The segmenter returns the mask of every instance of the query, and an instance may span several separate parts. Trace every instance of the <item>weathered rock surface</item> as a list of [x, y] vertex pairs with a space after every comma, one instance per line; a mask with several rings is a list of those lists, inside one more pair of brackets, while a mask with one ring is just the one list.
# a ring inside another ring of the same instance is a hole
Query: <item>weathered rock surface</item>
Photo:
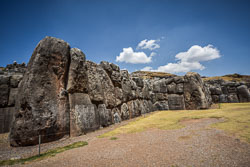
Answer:
[[231, 103], [246, 102], [250, 102], [249, 93], [250, 84], [247, 82], [229, 81], [225, 81], [221, 79], [213, 79], [215, 80], [210, 80], [206, 81], [207, 88], [208, 87], [209, 87], [212, 97], [214, 103]]
[[180, 95], [172, 94], [168, 96], [168, 102], [170, 111], [171, 110], [184, 110], [185, 108], [184, 98], [183, 95]]
[[68, 80], [67, 89], [68, 93], [76, 93], [74, 92], [81, 93], [86, 93], [88, 92], [87, 89], [88, 80], [87, 75], [87, 67], [85, 63], [86, 59], [86, 57], [82, 51], [80, 49], [76, 48], [71, 48], [70, 53], [70, 64], [68, 76]]
[[212, 99], [209, 91], [207, 87], [206, 88], [199, 74], [197, 73], [192, 72], [188, 72], [184, 77], [185, 78], [184, 87], [184, 93], [185, 105], [186, 109], [208, 109], [212, 102]]
[[242, 85], [240, 86], [239, 87], [238, 85], [237, 90], [239, 97], [240, 102], [249, 102], [250, 100], [250, 94], [248, 89], [246, 85]]
[[[70, 48], [69, 44], [59, 39], [48, 37], [40, 41], [30, 59], [27, 69], [24, 64], [20, 65], [16, 63], [3, 70], [0, 68], [0, 121], [3, 117], [6, 123], [13, 121], [1, 114], [15, 110], [15, 118], [11, 130], [10, 137], [12, 146], [20, 146], [33, 145], [38, 143], [38, 135], [42, 134], [42, 142], [47, 142], [59, 139], [65, 135], [76, 136], [84, 134], [102, 127], [104, 127], [157, 110], [208, 109], [212, 103], [223, 102], [245, 102], [250, 101], [249, 89], [250, 84], [237, 82], [226, 82], [223, 80], [212, 80], [203, 82], [199, 74], [190, 72], [184, 76], [180, 76], [158, 73], [155, 75], [151, 72], [149, 77], [142, 75], [138, 72], [130, 74], [126, 70], [122, 70], [115, 64], [103, 61], [99, 64], [86, 60], [86, 57], [80, 49], [74, 48]], [[6, 131], [6, 125], [0, 126], [0, 131]]]
[[70, 57], [70, 45], [62, 40], [50, 37], [47, 37], [41, 40], [34, 51], [27, 67], [27, 71], [25, 74], [18, 90], [18, 96], [14, 121], [10, 133], [10, 142], [12, 146], [22, 146], [36, 144], [38, 143], [38, 134], [42, 135], [42, 141], [46, 142], [58, 139], [69, 133], [69, 107], [67, 94], [66, 90]]

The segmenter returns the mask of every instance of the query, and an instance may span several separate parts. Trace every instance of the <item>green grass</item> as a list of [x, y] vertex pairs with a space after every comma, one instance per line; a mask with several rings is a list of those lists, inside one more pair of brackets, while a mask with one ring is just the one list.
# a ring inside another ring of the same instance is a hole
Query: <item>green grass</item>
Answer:
[[99, 136], [100, 138], [105, 137], [110, 137], [121, 134], [128, 133], [141, 132], [148, 129], [156, 128], [166, 130], [176, 129], [184, 127], [180, 122], [185, 119], [189, 119], [212, 118], [224, 118], [225, 122], [217, 123], [210, 126], [216, 128], [221, 129], [246, 141], [250, 143], [250, 103], [228, 103], [226, 104], [220, 104], [220, 109], [198, 110], [193, 110], [165, 111], [161, 111], [155, 112], [151, 114], [146, 117], [140, 117], [134, 121], [126, 125], [113, 130], [109, 132], [103, 134]]
[[10, 160], [6, 160], [0, 161], [0, 166], [8, 165], [12, 165], [20, 163], [23, 164], [33, 161], [41, 160], [46, 158], [54, 156], [59, 153], [72, 149], [85, 146], [86, 145], [88, 145], [88, 143], [84, 141], [80, 141], [63, 147], [59, 147], [48, 151], [40, 155], [40, 156], [38, 155], [26, 158], [20, 159]]
[[117, 140], [119, 138], [115, 137], [111, 137], [110, 140]]

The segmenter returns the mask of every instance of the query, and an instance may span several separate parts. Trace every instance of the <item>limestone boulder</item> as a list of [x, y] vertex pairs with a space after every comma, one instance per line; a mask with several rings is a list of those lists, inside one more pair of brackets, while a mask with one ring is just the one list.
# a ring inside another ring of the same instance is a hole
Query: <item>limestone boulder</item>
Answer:
[[250, 102], [250, 93], [246, 85], [242, 85], [237, 87], [237, 91], [239, 96], [239, 101], [242, 102]]
[[51, 37], [47, 37], [39, 42], [32, 55], [28, 64], [26, 72], [20, 84], [19, 83], [18, 96], [16, 101], [15, 118], [10, 133], [10, 144], [13, 146], [24, 146], [37, 144], [39, 133], [42, 138], [42, 142], [47, 142], [59, 139], [69, 134], [69, 109], [68, 98], [66, 88], [70, 58], [70, 48], [69, 44], [62, 40]]
[[137, 87], [135, 82], [130, 78], [128, 72], [126, 71], [122, 71], [122, 81], [121, 85], [122, 85], [123, 98], [123, 102], [125, 102], [136, 99], [139, 95], [137, 91]]
[[133, 101], [129, 101], [127, 104], [129, 109], [130, 117], [131, 118], [133, 118], [141, 115], [141, 112], [139, 100], [131, 100]]
[[117, 102], [115, 94], [115, 89], [113, 84], [110, 78], [104, 69], [99, 65], [90, 61], [86, 61], [87, 67], [88, 88], [88, 93], [93, 104], [105, 104], [108, 108], [112, 108], [116, 106], [116, 102]]
[[124, 102], [121, 106], [121, 116], [122, 120], [130, 119], [129, 118], [130, 115], [129, 114], [129, 109], [127, 104], [125, 103]]
[[167, 89], [169, 94], [176, 94], [176, 85], [173, 81], [172, 83], [167, 85]]
[[10, 81], [10, 77], [6, 76], [0, 76], [0, 107], [6, 107], [8, 104], [9, 92], [10, 90], [9, 85]]
[[76, 48], [71, 48], [70, 53], [70, 57], [71, 61], [69, 69], [67, 89], [68, 93], [86, 93], [88, 92], [87, 88], [88, 84], [87, 71], [87, 67], [85, 63], [86, 61], [86, 57], [85, 55], [80, 49]]
[[100, 64], [101, 67], [106, 71], [110, 78], [113, 83], [114, 86], [117, 87], [121, 88], [121, 75], [119, 66], [115, 65], [115, 64], [104, 61], [103, 60]]
[[99, 104], [98, 107], [98, 112], [100, 116], [100, 126], [105, 127], [106, 127], [112, 124], [112, 120], [111, 109], [107, 109], [105, 105], [106, 104]]
[[168, 93], [168, 90], [165, 79], [160, 79], [162, 80], [156, 80], [153, 84], [153, 92], [156, 93]]
[[11, 88], [9, 94], [8, 106], [14, 107], [15, 105], [16, 98], [18, 94], [18, 88]]
[[182, 83], [178, 83], [176, 86], [176, 93], [179, 94], [183, 94], [184, 92], [184, 84]]
[[227, 103], [228, 101], [228, 96], [226, 94], [223, 94], [219, 95], [219, 102], [222, 103]]
[[213, 103], [219, 103], [220, 100], [219, 95], [211, 95]]
[[183, 83], [184, 83], [184, 77], [182, 76], [175, 76], [173, 79], [176, 84]]
[[192, 72], [188, 72], [184, 77], [185, 78], [184, 87], [184, 92], [185, 108], [188, 109], [205, 109], [209, 108], [212, 102], [212, 98], [211, 97], [210, 92], [203, 82], [199, 74], [197, 73]]
[[117, 108], [113, 108], [111, 112], [112, 112], [112, 123], [117, 124], [115, 123], [120, 123], [121, 121], [121, 113], [119, 109]]
[[10, 78], [10, 87], [15, 88], [17, 88], [20, 81], [22, 80], [23, 76], [24, 75], [12, 75]]
[[90, 98], [88, 94], [84, 93], [72, 93], [74, 94], [69, 94], [70, 112], [70, 136], [78, 136], [82, 134], [84, 134], [90, 131], [92, 131], [99, 128], [99, 113], [97, 110], [97, 109], [96, 105], [92, 104]]
[[168, 101], [169, 109], [172, 110], [184, 110], [185, 108], [184, 98], [183, 95], [172, 94], [168, 96]]
[[168, 101], [158, 101], [153, 104], [153, 109], [154, 111], [169, 110]]
[[212, 95], [218, 95], [222, 94], [222, 92], [221, 87], [210, 87], [209, 89]]
[[239, 103], [239, 101], [238, 97], [236, 93], [232, 93], [230, 94], [229, 94], [227, 98], [228, 98], [228, 103]]

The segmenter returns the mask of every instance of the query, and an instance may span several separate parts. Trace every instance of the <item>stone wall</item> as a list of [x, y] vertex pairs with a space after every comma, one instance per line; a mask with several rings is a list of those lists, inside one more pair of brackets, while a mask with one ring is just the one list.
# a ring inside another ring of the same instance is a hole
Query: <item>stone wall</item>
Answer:
[[209, 89], [210, 90], [212, 99], [214, 103], [233, 103], [246, 102], [250, 102], [250, 83], [248, 82], [230, 81], [225, 81], [221, 79], [216, 79], [218, 80], [210, 80], [206, 81], [206, 84]]
[[18, 64], [15, 62], [12, 64], [7, 65], [5, 68], [0, 68], [0, 133], [2, 133], [9, 132], [11, 123], [12, 122], [13, 114], [15, 110], [14, 108], [16, 101], [16, 97], [18, 93], [18, 85], [21, 80], [22, 80], [23, 74], [25, 72], [26, 68], [25, 64]]
[[[38, 135], [42, 135], [42, 142], [47, 142], [59, 139], [66, 135], [75, 136], [81, 135], [100, 128], [132, 118], [137, 117], [143, 114], [159, 110], [208, 109], [212, 103], [212, 99], [210, 92], [212, 84], [205, 84], [198, 73], [189, 72], [184, 76], [169, 75], [158, 77], [145, 78], [136, 73], [129, 74], [127, 70], [122, 70], [115, 64], [103, 61], [99, 64], [86, 60], [86, 57], [80, 49], [74, 48], [70, 48], [70, 45], [64, 41], [53, 37], [47, 37], [40, 41], [34, 51], [26, 69], [24, 65], [18, 65], [15, 63], [9, 66], [8, 70], [2, 72], [0, 80], [1, 95], [0, 104], [1, 105], [0, 112], [4, 113], [11, 112], [15, 112], [14, 118], [10, 133], [10, 142], [12, 146], [20, 146], [33, 145], [38, 143]], [[241, 92], [245, 92], [245, 88], [237, 88]], [[241, 99], [246, 99], [245, 94], [243, 93]], [[6, 126], [11, 120], [9, 116]], [[21, 70], [16, 70], [17, 65]], [[0, 119], [7, 120], [6, 118], [0, 117]], [[6, 132], [9, 129], [4, 127]]]

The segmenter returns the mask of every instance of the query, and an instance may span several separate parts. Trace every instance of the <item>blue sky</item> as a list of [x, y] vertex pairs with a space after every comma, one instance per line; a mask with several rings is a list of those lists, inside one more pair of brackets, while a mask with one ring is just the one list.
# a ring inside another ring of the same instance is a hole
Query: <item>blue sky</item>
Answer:
[[[24, 62], [28, 62], [34, 49], [39, 41], [46, 36], [53, 36], [67, 41], [71, 46], [80, 48], [86, 55], [87, 59], [98, 63], [103, 60], [115, 63], [119, 65], [121, 69], [126, 69], [131, 72], [148, 67], [147, 69], [158, 71], [173, 72], [182, 75], [187, 71], [195, 71], [203, 75], [209, 76], [222, 75], [231, 73], [250, 74], [250, 1], [236, 0], [209, 0], [195, 0], [90, 0], [31, 0], [19, 0], [15, 1], [9, 0], [1, 0], [0, 11], [1, 22], [0, 31], [0, 66], [4, 66], [15, 61], [19, 63]], [[150, 50], [150, 41], [157, 46], [156, 49]], [[138, 44], [144, 40], [144, 47], [138, 47]], [[154, 56], [149, 56], [154, 51]], [[143, 64], [142, 58], [146, 59]]]

